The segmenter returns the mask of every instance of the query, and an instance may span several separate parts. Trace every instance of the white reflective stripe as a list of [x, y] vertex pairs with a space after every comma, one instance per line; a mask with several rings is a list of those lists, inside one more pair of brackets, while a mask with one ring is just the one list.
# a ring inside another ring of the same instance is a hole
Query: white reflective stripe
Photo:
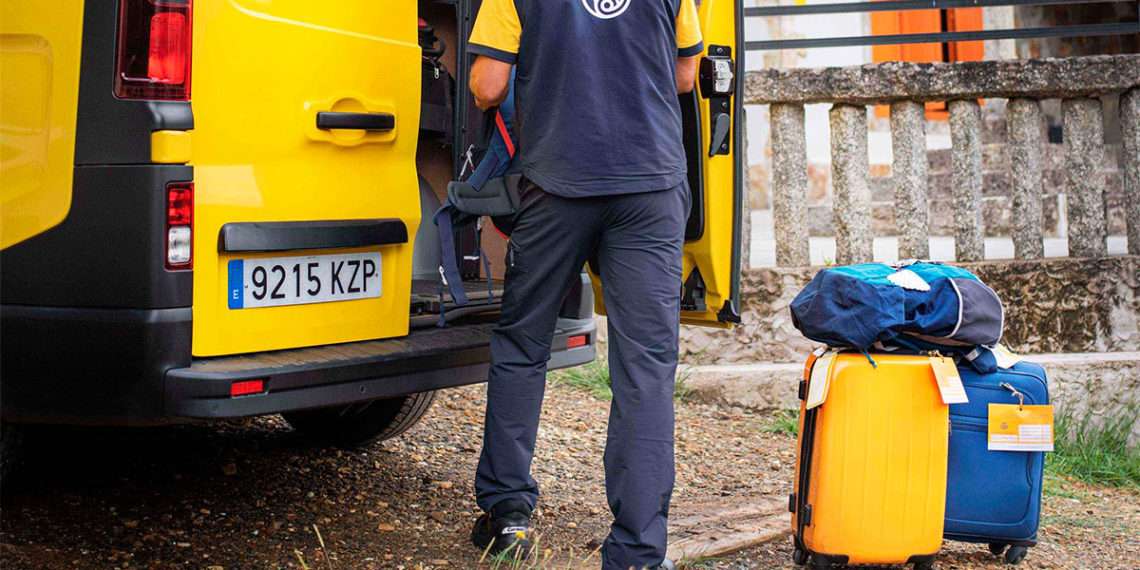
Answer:
[[950, 277], [949, 281], [954, 289], [955, 292], [958, 297], [958, 312], [957, 323], [953, 330], [946, 338], [953, 338], [959, 330], [963, 319], [963, 311], [964, 299], [959, 289], [954, 280]]

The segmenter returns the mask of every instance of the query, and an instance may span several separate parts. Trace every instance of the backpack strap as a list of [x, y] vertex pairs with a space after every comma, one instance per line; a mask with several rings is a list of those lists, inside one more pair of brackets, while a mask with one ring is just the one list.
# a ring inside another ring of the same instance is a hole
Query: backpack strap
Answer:
[[[464, 289], [455, 250], [455, 229], [467, 225], [483, 216], [500, 216], [512, 214], [517, 211], [519, 200], [517, 188], [519, 175], [504, 177], [518, 151], [511, 130], [514, 113], [514, 71], [512, 69], [507, 97], [493, 115], [495, 130], [491, 130], [486, 152], [466, 180], [448, 183], [446, 203], [432, 216], [440, 236], [441, 258], [440, 272], [444, 287], [448, 289], [457, 305], [462, 306], [468, 304], [468, 298]], [[479, 255], [490, 280], [489, 261], [479, 246]], [[493, 289], [488, 281], [489, 292]]]

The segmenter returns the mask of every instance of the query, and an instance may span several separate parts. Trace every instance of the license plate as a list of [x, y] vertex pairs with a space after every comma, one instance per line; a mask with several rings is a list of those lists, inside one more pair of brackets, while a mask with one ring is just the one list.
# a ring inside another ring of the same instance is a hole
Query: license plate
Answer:
[[230, 260], [228, 264], [228, 309], [240, 309], [330, 302], [381, 297], [381, 254], [377, 252], [347, 254]]

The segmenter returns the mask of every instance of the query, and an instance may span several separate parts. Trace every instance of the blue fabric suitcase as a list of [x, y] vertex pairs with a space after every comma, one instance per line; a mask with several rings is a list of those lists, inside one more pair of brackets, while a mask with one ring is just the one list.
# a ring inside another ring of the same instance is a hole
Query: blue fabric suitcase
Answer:
[[988, 544], [994, 554], [1004, 554], [1007, 563], [1016, 564], [1026, 557], [1028, 547], [1035, 545], [1040, 515], [1044, 456], [1042, 452], [987, 451], [988, 404], [993, 403], [1018, 404], [1019, 399], [1014, 389], [1023, 396], [1025, 405], [1049, 403], [1047, 378], [1042, 366], [1021, 360], [1009, 369], [1000, 369], [990, 374], [979, 374], [968, 366], [959, 366], [959, 371], [969, 399], [969, 403], [950, 405], [951, 434], [949, 448], [946, 514], [944, 532], [945, 539]]

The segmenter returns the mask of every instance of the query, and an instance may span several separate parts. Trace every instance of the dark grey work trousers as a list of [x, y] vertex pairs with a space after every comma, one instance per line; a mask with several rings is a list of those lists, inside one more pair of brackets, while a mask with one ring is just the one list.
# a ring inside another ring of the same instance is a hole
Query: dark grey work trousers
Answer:
[[486, 511], [503, 499], [520, 498], [535, 507], [539, 487], [530, 473], [545, 386], [546, 368], [560, 304], [587, 260], [600, 271], [608, 317], [609, 366], [613, 391], [604, 461], [607, 497], [614, 519], [601, 555], [604, 570], [625, 570], [660, 564], [666, 551], [668, 509], [674, 482], [674, 421], [673, 394], [677, 361], [683, 234], [691, 204], [687, 183], [664, 191], [572, 199], [551, 194], [524, 180], [520, 205], [509, 246], [502, 316], [492, 338], [484, 440], [475, 482], [478, 505]]

